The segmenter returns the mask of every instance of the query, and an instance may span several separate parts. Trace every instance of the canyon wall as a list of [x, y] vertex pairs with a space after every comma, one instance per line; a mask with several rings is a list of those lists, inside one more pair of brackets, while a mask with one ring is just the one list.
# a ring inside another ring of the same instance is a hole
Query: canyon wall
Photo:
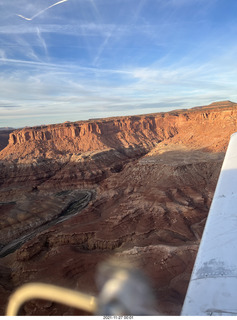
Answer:
[[[223, 104], [215, 103], [207, 107], [173, 111], [166, 113], [161, 113], [146, 115], [115, 118], [111, 118], [60, 124], [20, 129], [10, 133], [8, 146], [0, 152], [0, 160], [16, 160], [19, 162], [29, 162], [35, 159], [39, 162], [45, 159], [69, 158], [73, 154], [77, 155], [85, 152], [109, 149], [113, 149], [144, 148], [148, 151], [162, 141], [171, 139], [177, 143], [182, 140], [182, 144], [196, 147], [207, 148], [211, 151], [223, 151], [226, 146], [226, 141], [236, 125], [237, 104], [229, 102], [223, 102]], [[208, 134], [209, 139], [206, 138]]]
[[[0, 267], [4, 272], [4, 276], [0, 283], [0, 296], [4, 298], [0, 304], [0, 313], [4, 313], [6, 298], [15, 288], [27, 282], [40, 281], [62, 285], [92, 294], [97, 294], [96, 279], [96, 270], [99, 263], [112, 256], [121, 259], [125, 258], [137, 263], [144, 272], [151, 278], [157, 300], [157, 308], [162, 314], [175, 315], [180, 313], [194, 261], [230, 135], [237, 131], [237, 104], [226, 101], [198, 108], [146, 115], [104, 119], [28, 128], [13, 131], [9, 137], [9, 143], [0, 153], [0, 190], [1, 238], [0, 249], [3, 254], [0, 259]], [[31, 301], [24, 306], [21, 314], [34, 315], [66, 315], [83, 314], [83, 312], [49, 302]], [[47, 224], [50, 220], [62, 215], [67, 211], [76, 211], [71, 217], [55, 224]], [[79, 195], [92, 194], [86, 207], [80, 208], [76, 206]], [[33, 234], [13, 250], [6, 250], [15, 244], [28, 228]]]
[[0, 128], [0, 150], [4, 149], [8, 144], [9, 138], [10, 133], [14, 131], [14, 129], [4, 128]]

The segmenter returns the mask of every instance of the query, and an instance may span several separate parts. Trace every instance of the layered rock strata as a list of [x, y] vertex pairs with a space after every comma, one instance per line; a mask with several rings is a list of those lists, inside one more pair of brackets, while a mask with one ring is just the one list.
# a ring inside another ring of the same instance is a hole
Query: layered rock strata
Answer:
[[[95, 279], [97, 265], [112, 255], [136, 262], [152, 280], [160, 313], [174, 315], [180, 312], [194, 261], [230, 135], [237, 130], [237, 105], [229, 102], [224, 102], [205, 107], [132, 117], [114, 118], [30, 128], [14, 131], [9, 138], [9, 145], [0, 152], [1, 161], [0, 210], [2, 218], [1, 227], [2, 245], [6, 245], [24, 234], [26, 226], [35, 228], [38, 220], [43, 221], [46, 228], [39, 230], [18, 249], [0, 259], [0, 263], [9, 276], [9, 285], [6, 289], [3, 283], [1, 292], [8, 294], [12, 289], [26, 282], [39, 281], [63, 285], [93, 294], [98, 292]], [[84, 314], [81, 312], [49, 302], [34, 301], [25, 305], [22, 312], [29, 315]], [[51, 225], [47, 222], [67, 208], [78, 199], [79, 192], [91, 191], [93, 194], [86, 208], [58, 224]], [[5, 302], [0, 307], [3, 314]]]
[[[146, 115], [103, 119], [54, 125], [26, 128], [10, 133], [8, 146], [0, 152], [0, 159], [21, 162], [32, 162], [33, 159], [38, 163], [46, 159], [67, 159], [72, 155], [79, 155], [85, 152], [109, 149], [123, 150], [125, 149], [144, 148], [148, 151], [160, 142], [168, 139], [176, 142], [181, 141], [184, 145], [207, 148], [210, 151], [222, 151], [226, 146], [226, 142], [236, 125], [237, 104], [226, 101], [221, 104], [212, 104], [207, 107], [173, 111], [165, 113], [161, 113]], [[208, 133], [209, 139], [206, 139]], [[218, 125], [219, 130], [216, 129]]]
[[15, 129], [5, 128], [0, 128], [0, 150], [4, 149], [8, 144], [9, 138], [10, 132], [11, 134], [14, 130]]

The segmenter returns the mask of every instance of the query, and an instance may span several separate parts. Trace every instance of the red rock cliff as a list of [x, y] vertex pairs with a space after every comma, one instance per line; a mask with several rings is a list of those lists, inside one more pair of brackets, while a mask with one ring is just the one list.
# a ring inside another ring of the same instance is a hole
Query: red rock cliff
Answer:
[[39, 157], [51, 159], [89, 151], [102, 150], [110, 148], [115, 148], [142, 147], [149, 150], [163, 140], [168, 140], [178, 144], [182, 139], [182, 143], [194, 148], [198, 146], [214, 151], [221, 151], [226, 148], [230, 134], [237, 130], [236, 124], [237, 104], [229, 102], [221, 104], [212, 104], [206, 107], [186, 110], [179, 110], [166, 113], [161, 113], [146, 115], [116, 118], [112, 118], [97, 120], [27, 128], [21, 130], [17, 130], [10, 134], [8, 146], [0, 152], [0, 159], [5, 160], [25, 159], [31, 160]]
[[[8, 145], [0, 154], [0, 205], [1, 215], [0, 228], [1, 232], [0, 243], [0, 269], [6, 273], [0, 281], [0, 314], [4, 313], [7, 297], [13, 289], [25, 283], [34, 281], [49, 282], [96, 294], [94, 277], [97, 264], [110, 256], [127, 257], [140, 264], [152, 280], [161, 313], [175, 315], [180, 313], [191, 271], [223, 159], [225, 150], [231, 134], [237, 130], [237, 103], [223, 102], [204, 107], [141, 116], [114, 118], [30, 128], [14, 131], [10, 136]], [[23, 312], [28, 315], [73, 315], [72, 310], [50, 303], [33, 301], [24, 305]], [[87, 193], [94, 195], [86, 208], [69, 219], [54, 225], [46, 224], [66, 210], [77, 210], [79, 194], [83, 198]], [[4, 250], [11, 251], [7, 245], [14, 245], [25, 232], [35, 232], [16, 252], [3, 257]]]

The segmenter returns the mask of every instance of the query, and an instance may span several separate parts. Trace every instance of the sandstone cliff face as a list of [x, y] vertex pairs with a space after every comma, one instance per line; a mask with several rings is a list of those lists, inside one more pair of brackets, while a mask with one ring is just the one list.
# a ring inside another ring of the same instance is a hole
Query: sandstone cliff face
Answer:
[[[165, 314], [179, 314], [206, 219], [230, 135], [237, 130], [237, 105], [229, 102], [205, 107], [142, 116], [114, 118], [41, 127], [27, 128], [15, 131], [10, 136], [8, 146], [1, 151], [0, 189], [1, 239], [2, 248], [19, 239], [26, 228], [33, 228], [33, 234], [23, 242], [19, 249], [1, 258], [0, 263], [11, 279], [7, 288], [2, 285], [0, 294], [7, 295], [12, 289], [26, 282], [42, 281], [75, 288], [96, 295], [95, 275], [97, 264], [112, 255], [121, 258], [125, 257], [138, 264], [152, 280], [160, 311]], [[75, 310], [48, 302], [42, 303], [34, 301], [24, 306], [23, 314], [71, 314], [75, 314]], [[81, 192], [92, 192], [93, 196], [86, 208], [68, 219], [55, 224], [47, 225], [48, 221], [62, 212], [65, 208], [77, 211], [74, 203]], [[46, 227], [42, 229], [37, 229], [43, 220]], [[6, 301], [4, 300], [0, 307], [3, 314]]]
[[6, 128], [0, 128], [0, 150], [4, 149], [8, 144], [9, 138], [10, 133], [11, 133], [15, 130]]
[[66, 158], [72, 154], [79, 154], [83, 152], [101, 150], [112, 148], [134, 148], [138, 147], [151, 148], [158, 142], [174, 135], [176, 130], [173, 124], [176, 117], [169, 116], [170, 125], [164, 121], [165, 116], [159, 115], [157, 116], [150, 116], [126, 117], [119, 119], [101, 120], [90, 122], [82, 122], [49, 126], [45, 127], [27, 128], [18, 131], [14, 131], [9, 138], [9, 145], [1, 153], [1, 159], [7, 159], [11, 160], [15, 159], [24, 161], [36, 158], [40, 160], [44, 158], [51, 159], [62, 157]]
[[[144, 148], [149, 150], [158, 144], [158, 143], [167, 139], [172, 140], [176, 143], [180, 141], [184, 144], [190, 146], [206, 148], [213, 151], [223, 151], [227, 144], [228, 138], [236, 127], [237, 104], [225, 102], [222, 107], [218, 103], [216, 109], [214, 103], [208, 107], [198, 108], [147, 115], [126, 117], [80, 122], [69, 123], [37, 127], [27, 128], [10, 133], [8, 146], [0, 152], [0, 159], [5, 160], [16, 160], [19, 162], [30, 162], [37, 159], [37, 162], [47, 159], [67, 158], [73, 154], [80, 154], [84, 152], [108, 149], [131, 148]], [[220, 128], [217, 133], [216, 127]], [[209, 139], [206, 139], [208, 134]]]

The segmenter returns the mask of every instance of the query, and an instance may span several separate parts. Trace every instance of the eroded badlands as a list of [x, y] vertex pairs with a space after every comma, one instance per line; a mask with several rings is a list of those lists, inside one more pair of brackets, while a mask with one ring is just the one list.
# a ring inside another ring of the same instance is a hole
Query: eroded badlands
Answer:
[[[98, 294], [95, 279], [98, 264], [112, 256], [127, 258], [136, 263], [151, 279], [157, 301], [157, 308], [161, 314], [179, 315], [202, 233], [228, 143], [231, 134], [237, 131], [237, 104], [227, 101], [198, 108], [146, 115], [104, 119], [38, 127], [26, 128], [10, 133], [8, 145], [0, 151], [0, 257], [1, 278], [0, 283], [0, 312], [4, 314], [8, 298], [15, 288], [27, 282], [38, 281], [60, 285], [92, 294]], [[84, 314], [83, 312], [51, 302], [34, 300], [24, 305], [21, 314], [34, 315], [65, 315]]]

